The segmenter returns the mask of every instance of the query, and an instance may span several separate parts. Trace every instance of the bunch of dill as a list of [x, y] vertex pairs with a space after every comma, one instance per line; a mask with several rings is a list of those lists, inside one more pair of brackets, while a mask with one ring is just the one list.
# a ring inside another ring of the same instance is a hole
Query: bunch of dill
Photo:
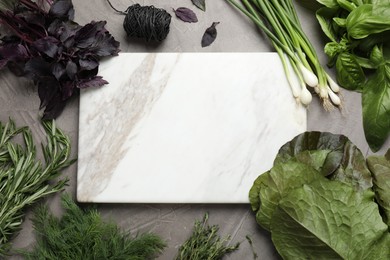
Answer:
[[29, 252], [22, 251], [22, 255], [27, 259], [35, 260], [36, 259], [69, 259], [74, 260], [78, 259], [89, 260], [103, 259], [128, 260], [139, 260], [152, 259], [161, 253], [162, 249], [166, 246], [164, 241], [156, 235], [149, 233], [140, 234], [133, 238], [129, 233], [123, 233], [115, 223], [111, 222], [104, 222], [100, 215], [96, 209], [82, 209], [76, 205], [69, 195], [65, 194], [62, 198], [62, 204], [65, 211], [63, 216], [59, 218], [50, 213], [47, 206], [41, 204], [36, 210], [32, 220], [36, 234], [37, 242], [34, 248]]

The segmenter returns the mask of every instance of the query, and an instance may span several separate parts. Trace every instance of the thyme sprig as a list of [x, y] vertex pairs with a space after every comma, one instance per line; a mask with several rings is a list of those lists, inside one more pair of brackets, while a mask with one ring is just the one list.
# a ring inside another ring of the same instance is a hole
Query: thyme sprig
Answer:
[[[70, 159], [70, 154], [71, 150], [69, 137], [56, 127], [54, 121], [48, 121], [42, 123], [47, 135], [47, 144], [42, 146], [45, 163], [42, 163], [37, 157], [37, 151], [33, 140], [31, 131], [27, 127], [17, 128], [12, 120], [8, 120], [10, 121], [4, 125], [0, 122], [0, 226], [0, 257], [5, 256], [10, 248], [10, 240], [20, 229], [23, 220], [25, 208], [39, 200], [41, 198], [53, 193], [63, 190], [68, 181], [67, 179], [55, 180], [60, 174], [60, 171], [72, 164], [76, 160]], [[22, 137], [23, 141], [20, 143], [16, 142], [18, 137]]]
[[225, 244], [230, 240], [230, 236], [222, 238], [218, 235], [219, 226], [215, 225], [210, 226], [207, 224], [208, 218], [208, 214], [205, 215], [202, 221], [196, 220], [194, 227], [193, 232], [190, 237], [179, 249], [178, 255], [176, 256], [175, 260], [216, 260], [220, 259], [225, 255], [232, 252], [237, 250], [240, 244], [238, 243], [232, 246]]

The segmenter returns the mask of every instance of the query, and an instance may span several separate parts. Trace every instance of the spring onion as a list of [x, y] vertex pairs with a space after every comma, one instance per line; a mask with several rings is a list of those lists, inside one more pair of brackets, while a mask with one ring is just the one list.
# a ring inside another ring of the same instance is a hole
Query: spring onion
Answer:
[[[312, 97], [310, 92], [307, 87], [312, 88], [316, 94], [320, 97], [326, 110], [341, 106], [341, 101], [338, 95], [339, 89], [338, 84], [334, 82], [321, 65], [314, 48], [303, 31], [294, 6], [291, 0], [226, 0], [247, 16], [267, 35], [280, 58], [288, 81], [290, 85], [293, 95], [298, 101], [304, 105], [308, 105], [311, 101]], [[294, 72], [299, 83], [292, 79], [291, 72]], [[298, 86], [300, 84], [300, 91]]]

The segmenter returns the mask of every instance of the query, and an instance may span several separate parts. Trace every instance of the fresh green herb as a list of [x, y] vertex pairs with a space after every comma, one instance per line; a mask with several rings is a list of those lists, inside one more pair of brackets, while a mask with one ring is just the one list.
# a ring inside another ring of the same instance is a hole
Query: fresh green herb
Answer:
[[[6, 125], [0, 124], [0, 212], [0, 257], [2, 257], [8, 252], [10, 245], [10, 240], [15, 233], [19, 230], [23, 220], [25, 208], [39, 200], [41, 198], [53, 193], [61, 191], [67, 183], [67, 179], [61, 180], [55, 180], [60, 174], [61, 170], [67, 167], [75, 161], [69, 159], [70, 153], [70, 140], [61, 130], [56, 127], [54, 122], [42, 122], [47, 134], [47, 144], [42, 147], [43, 153], [45, 160], [45, 166], [36, 157], [36, 150], [30, 130], [26, 127], [20, 128], [16, 128], [14, 122], [10, 120]], [[22, 137], [24, 141], [24, 145], [19, 144], [14, 140], [18, 137]]]
[[178, 260], [216, 260], [220, 259], [225, 255], [234, 251], [238, 249], [239, 246], [238, 242], [235, 246], [228, 246], [224, 244], [231, 238], [229, 237], [221, 238], [217, 235], [219, 228], [217, 225], [210, 226], [207, 224], [208, 216], [206, 213], [202, 221], [196, 220], [192, 235], [190, 237], [179, 249], [178, 254], [175, 259]]
[[[283, 65], [287, 79], [289, 83], [294, 97], [302, 104], [307, 105], [311, 102], [312, 96], [306, 86], [312, 87], [322, 100], [325, 109], [329, 110], [335, 106], [341, 106], [341, 101], [338, 95], [339, 87], [325, 71], [321, 65], [314, 48], [303, 31], [294, 6], [291, 0], [269, 0], [265, 1], [251, 0], [241, 0], [242, 5], [236, 0], [226, 0], [243, 12], [246, 15], [268, 36], [279, 55]], [[291, 76], [291, 71], [295, 74]]]
[[368, 165], [373, 172], [372, 175], [360, 150], [344, 136], [317, 132], [306, 132], [296, 137], [281, 148], [275, 160], [271, 170], [259, 176], [254, 183], [249, 195], [252, 208], [256, 213], [256, 219], [260, 225], [271, 232], [272, 240], [280, 255], [285, 259], [390, 259], [390, 236], [388, 223], [390, 199], [389, 194], [390, 150], [385, 158], [379, 157], [368, 158]]
[[62, 196], [62, 204], [65, 210], [64, 214], [60, 219], [51, 214], [46, 206], [42, 205], [35, 211], [33, 222], [37, 237], [37, 244], [31, 252], [21, 252], [28, 259], [81, 259], [85, 260], [94, 259], [123, 259], [140, 260], [151, 259], [157, 256], [166, 245], [159, 237], [151, 233], [141, 234], [136, 237], [131, 237], [130, 234], [121, 232], [116, 224], [104, 222], [98, 212], [94, 209], [83, 210], [76, 205], [69, 195]]
[[322, 7], [317, 10], [316, 15], [323, 31], [330, 41], [325, 47], [325, 52], [329, 58], [328, 66], [336, 66], [338, 84], [347, 89], [362, 92], [363, 122], [366, 140], [373, 151], [379, 150], [390, 134], [390, 18], [390, 1], [386, 0], [380, 1], [367, 1], [345, 0], [332, 1], [316, 0]]

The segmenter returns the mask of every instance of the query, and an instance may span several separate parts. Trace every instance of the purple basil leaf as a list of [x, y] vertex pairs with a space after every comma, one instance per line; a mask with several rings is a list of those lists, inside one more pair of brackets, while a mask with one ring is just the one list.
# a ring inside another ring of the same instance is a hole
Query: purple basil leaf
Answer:
[[7, 65], [8, 61], [7, 59], [0, 59], [0, 71], [2, 69]]
[[202, 47], [206, 47], [213, 43], [217, 36], [216, 24], [217, 25], [220, 23], [218, 22], [213, 22], [211, 26], [208, 28], [206, 30], [202, 38], [201, 45]]
[[39, 52], [46, 54], [48, 57], [53, 58], [57, 56], [59, 47], [58, 46], [59, 42], [56, 38], [49, 36], [47, 36], [47, 37], [39, 39], [33, 42], [31, 45], [34, 48]]
[[106, 84], [108, 84], [109, 83], [100, 76], [96, 76], [90, 79], [86, 79], [79, 82], [78, 87], [81, 89], [92, 87], [98, 87], [102, 86]]
[[7, 67], [14, 75], [18, 77], [25, 76], [25, 64], [24, 62], [20, 62], [8, 61]]
[[74, 79], [76, 74], [77, 74], [78, 70], [78, 68], [76, 64], [72, 61], [68, 61], [67, 65], [66, 66], [66, 72], [69, 78], [72, 80]]
[[0, 46], [0, 57], [4, 58], [2, 59], [10, 60], [21, 61], [25, 60], [29, 57], [28, 53], [26, 49], [23, 45], [19, 44], [9, 43], [11, 44], [6, 44], [2, 46]]
[[87, 53], [91, 55], [100, 57], [111, 56], [117, 55], [119, 52], [119, 42], [115, 40], [113, 36], [108, 33], [104, 33], [106, 34], [100, 34], [95, 38], [95, 42], [93, 44], [87, 51]]
[[197, 16], [196, 15], [193, 11], [189, 9], [184, 7], [179, 7], [181, 8], [173, 9], [173, 12], [174, 10], [176, 16], [181, 20], [185, 22], [194, 23], [198, 22]]
[[205, 0], [191, 0], [194, 5], [198, 8], [203, 11], [206, 11], [206, 5]]
[[45, 109], [42, 119], [45, 120], [51, 120], [56, 118], [60, 115], [64, 108], [66, 104], [66, 100], [63, 100], [60, 93], [57, 93], [49, 102], [46, 106]]
[[57, 80], [59, 80], [66, 74], [66, 70], [64, 65], [60, 63], [53, 63], [51, 67], [52, 73]]
[[107, 23], [103, 21], [97, 22], [92, 22], [84, 26], [79, 30], [76, 32], [75, 37], [76, 46], [79, 48], [87, 48], [92, 45], [95, 41], [96, 40], [96, 36], [101, 28]]
[[80, 68], [84, 70], [91, 70], [96, 68], [96, 66], [97, 68], [99, 64], [96, 60], [88, 59], [90, 60], [86, 59], [80, 59], [79, 62]]
[[77, 75], [79, 80], [88, 79], [95, 77], [98, 73], [98, 71], [99, 67], [94, 68], [96, 69], [88, 70], [83, 70], [79, 71], [79, 73]]
[[73, 90], [74, 92], [75, 85], [74, 81], [67, 81], [61, 84], [61, 89], [62, 99], [65, 100], [69, 98], [73, 95]]
[[42, 14], [29, 11], [27, 11], [17, 15], [17, 17], [20, 17], [24, 19], [30, 26], [33, 25], [37, 26], [42, 29], [45, 29], [45, 16], [42, 15]]
[[71, 0], [56, 0], [51, 6], [49, 11], [49, 15], [51, 15], [57, 18], [68, 20], [73, 20], [74, 18], [74, 12], [73, 5]]
[[41, 58], [37, 57], [35, 59], [35, 57], [26, 62], [25, 67], [26, 76], [32, 79], [38, 80], [43, 77], [52, 75], [50, 63], [47, 62]]
[[44, 77], [39, 81], [37, 82], [38, 88], [38, 94], [41, 102], [40, 105], [40, 109], [47, 106], [54, 97], [58, 94], [59, 90], [59, 83], [55, 78], [46, 76], [48, 77]]

